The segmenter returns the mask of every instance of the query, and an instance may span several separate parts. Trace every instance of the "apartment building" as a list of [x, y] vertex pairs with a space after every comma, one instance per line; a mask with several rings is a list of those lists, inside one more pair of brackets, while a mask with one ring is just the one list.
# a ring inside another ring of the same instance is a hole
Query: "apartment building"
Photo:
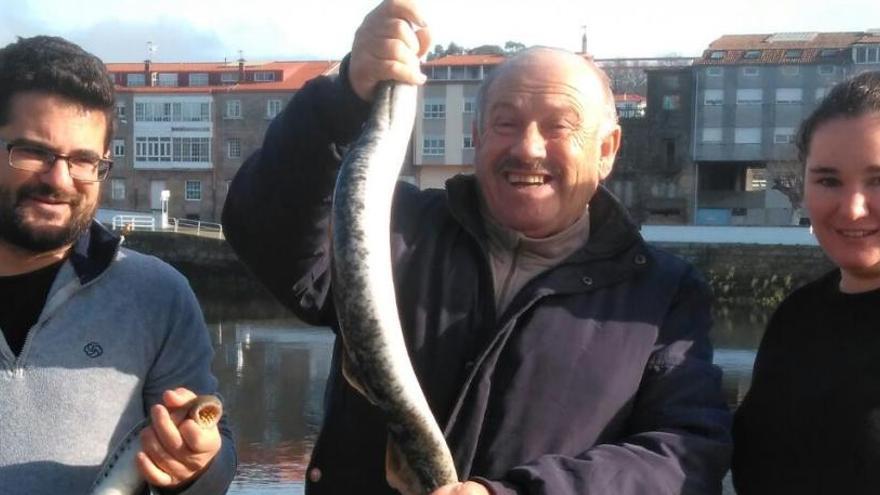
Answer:
[[695, 107], [693, 126], [692, 153], [697, 181], [695, 193], [696, 223], [724, 225], [784, 225], [797, 221], [799, 215], [798, 176], [799, 170], [794, 142], [799, 124], [815, 107], [833, 85], [859, 72], [880, 68], [880, 31], [829, 33], [810, 32], [745, 35], [725, 35], [714, 41], [694, 63]]
[[162, 190], [170, 191], [169, 213], [171, 217], [219, 221], [229, 183], [244, 160], [259, 147], [271, 119], [281, 111], [295, 92], [309, 79], [338, 71], [338, 62], [327, 61], [277, 62], [256, 63], [240, 60], [230, 63], [154, 63], [147, 61], [141, 64], [114, 63], [106, 64], [116, 83], [116, 134], [111, 146], [115, 166], [102, 191], [101, 207], [142, 212], [159, 210]]

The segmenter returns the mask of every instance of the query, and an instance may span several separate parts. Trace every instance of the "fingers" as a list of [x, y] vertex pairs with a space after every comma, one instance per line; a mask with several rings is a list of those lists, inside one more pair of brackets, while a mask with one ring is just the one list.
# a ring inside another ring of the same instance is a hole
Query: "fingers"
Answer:
[[163, 393], [162, 399], [164, 404], [170, 409], [183, 407], [196, 398], [196, 394], [188, 389], [181, 387], [175, 389], [167, 390]]
[[430, 49], [430, 33], [422, 16], [414, 2], [407, 0], [386, 0], [367, 15], [356, 34], [352, 49], [349, 70], [349, 79], [352, 87], [358, 96], [369, 102], [376, 85], [379, 81], [391, 79], [411, 84], [422, 84], [426, 78], [421, 72], [419, 58]]
[[[216, 455], [221, 446], [222, 442], [217, 425], [207, 429], [186, 416], [189, 407], [177, 407], [170, 410], [165, 405], [157, 404], [150, 409], [151, 425], [141, 432], [142, 451], [136, 457], [137, 466], [147, 481], [156, 486], [176, 486], [191, 479], [203, 470]], [[185, 389], [178, 389], [164, 393], [163, 400], [167, 404], [189, 404], [195, 396]]]

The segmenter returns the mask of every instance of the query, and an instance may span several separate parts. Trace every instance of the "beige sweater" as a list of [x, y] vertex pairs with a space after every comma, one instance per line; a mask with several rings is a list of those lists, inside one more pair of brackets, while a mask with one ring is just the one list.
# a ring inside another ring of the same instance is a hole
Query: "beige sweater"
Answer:
[[489, 239], [489, 251], [495, 291], [496, 313], [500, 315], [524, 285], [538, 275], [559, 263], [585, 244], [589, 237], [589, 212], [587, 208], [581, 217], [565, 230], [547, 238], [531, 238], [500, 225], [483, 208], [482, 213]]

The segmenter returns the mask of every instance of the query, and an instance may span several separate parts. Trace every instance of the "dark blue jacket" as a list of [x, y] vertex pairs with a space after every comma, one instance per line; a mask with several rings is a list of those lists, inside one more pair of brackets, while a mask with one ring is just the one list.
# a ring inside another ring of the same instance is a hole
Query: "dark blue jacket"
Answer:
[[[590, 203], [591, 229], [589, 242], [561, 264], [530, 281], [501, 315], [496, 313], [485, 232], [478, 212], [476, 182], [471, 176], [450, 179], [445, 190], [420, 191], [405, 183], [397, 188], [392, 223], [393, 267], [402, 326], [416, 373], [451, 448], [460, 477], [481, 479], [498, 494], [708, 494], [721, 492], [721, 480], [730, 462], [729, 415], [720, 391], [720, 372], [711, 365], [712, 351], [708, 338], [710, 297], [706, 287], [688, 263], [645, 245], [623, 208], [603, 187]], [[348, 87], [344, 75], [337, 79], [318, 78], [307, 85], [270, 127], [263, 148], [244, 165], [232, 184], [224, 211], [224, 228], [230, 244], [271, 291], [307, 322], [337, 327], [330, 289], [328, 226], [331, 194], [340, 150], [356, 137], [369, 109]], [[381, 414], [341, 379], [338, 345], [328, 391], [324, 424], [309, 467], [321, 470], [320, 480], [306, 485], [309, 494], [393, 493], [384, 482], [386, 429]]]

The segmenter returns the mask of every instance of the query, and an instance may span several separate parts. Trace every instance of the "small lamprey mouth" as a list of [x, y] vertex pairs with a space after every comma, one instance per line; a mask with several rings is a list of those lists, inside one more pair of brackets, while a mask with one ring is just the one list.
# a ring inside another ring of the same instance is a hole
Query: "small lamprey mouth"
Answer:
[[210, 395], [200, 395], [191, 401], [189, 406], [188, 417], [194, 420], [197, 424], [203, 428], [210, 428], [216, 425], [222, 416], [223, 412], [222, 404], [216, 396]]

